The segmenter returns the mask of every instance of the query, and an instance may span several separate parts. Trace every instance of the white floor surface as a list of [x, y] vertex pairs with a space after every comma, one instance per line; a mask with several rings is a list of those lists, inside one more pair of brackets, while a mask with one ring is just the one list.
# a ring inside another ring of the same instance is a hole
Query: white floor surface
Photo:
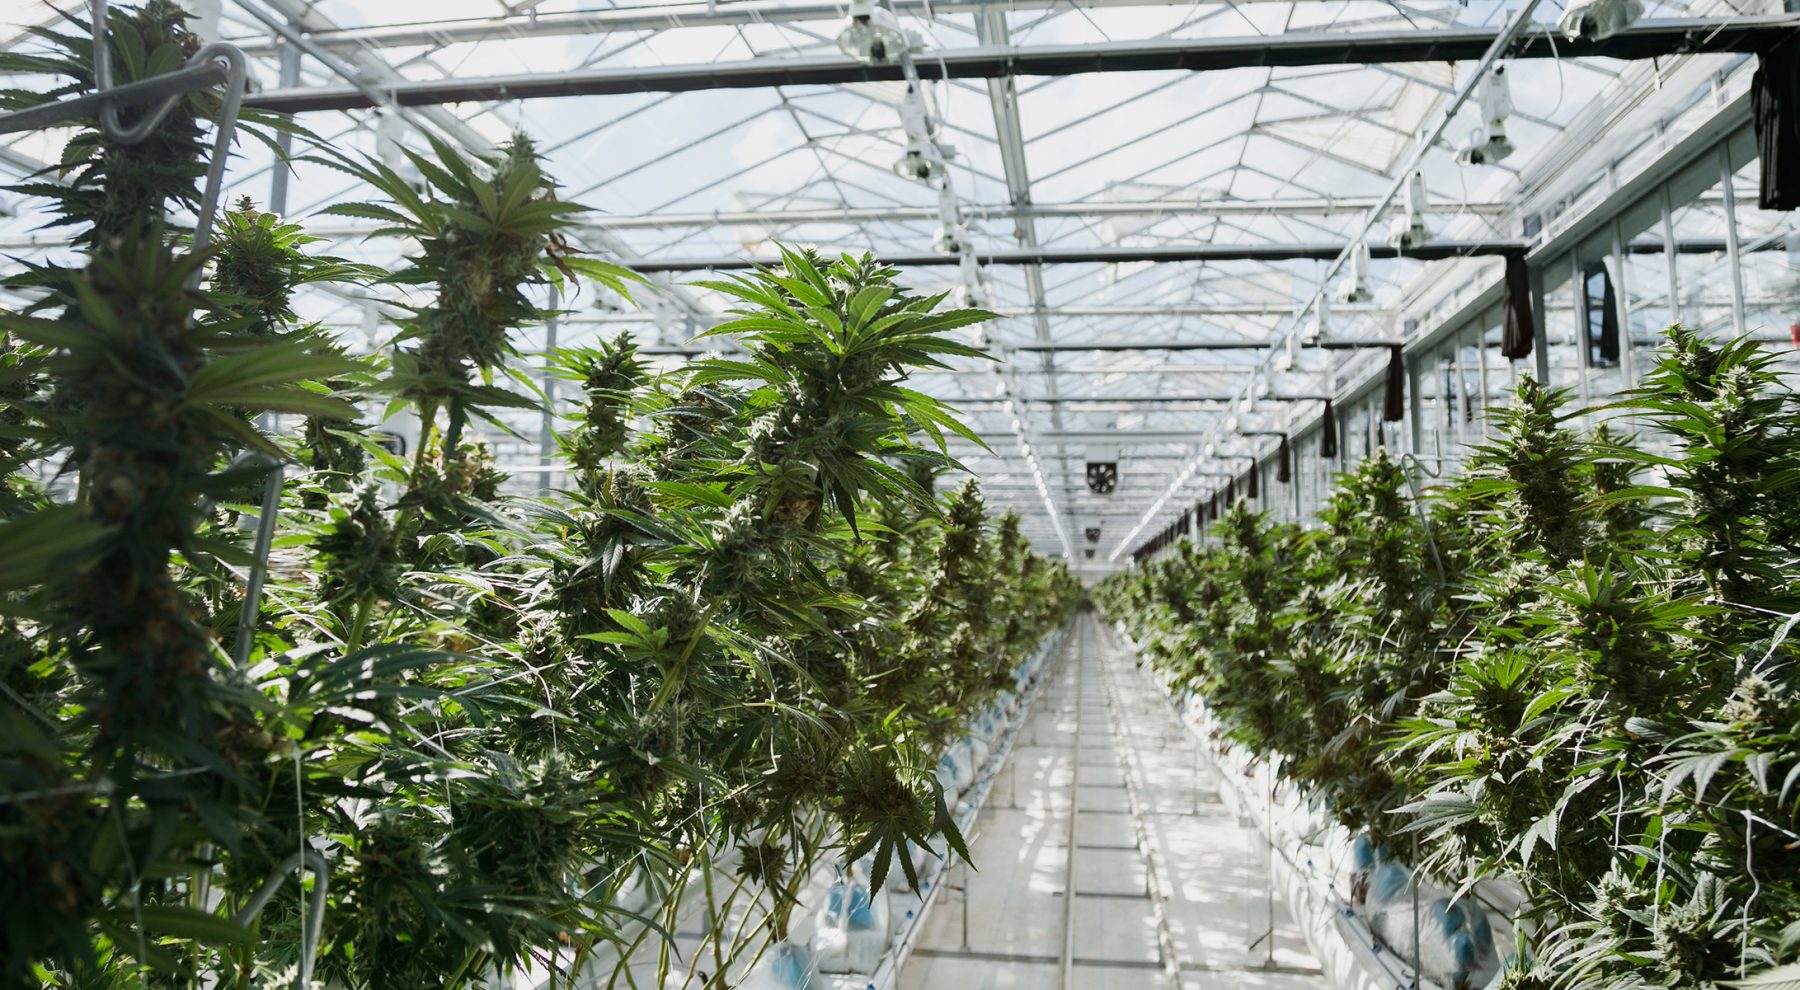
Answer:
[[1165, 698], [1136, 667], [1136, 658], [1108, 626], [1085, 615], [1057, 658], [1028, 722], [969, 838], [976, 869], [955, 868], [900, 979], [901, 990], [1311, 990], [1326, 986], [1279, 896], [1271, 900], [1267, 849], [1252, 830], [1237, 821], [1218, 803], [1216, 783]]

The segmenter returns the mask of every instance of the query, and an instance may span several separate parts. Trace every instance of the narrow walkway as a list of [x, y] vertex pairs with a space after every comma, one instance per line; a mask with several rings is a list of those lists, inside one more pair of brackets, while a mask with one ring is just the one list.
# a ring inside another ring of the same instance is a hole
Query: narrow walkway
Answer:
[[970, 838], [977, 871], [955, 868], [900, 979], [901, 990], [1227, 990], [1318, 990], [1325, 985], [1279, 897], [1271, 898], [1266, 846], [1219, 803], [1215, 779], [1162, 694], [1136, 667], [1133, 653], [1096, 616], [1084, 615], [1070, 635]]

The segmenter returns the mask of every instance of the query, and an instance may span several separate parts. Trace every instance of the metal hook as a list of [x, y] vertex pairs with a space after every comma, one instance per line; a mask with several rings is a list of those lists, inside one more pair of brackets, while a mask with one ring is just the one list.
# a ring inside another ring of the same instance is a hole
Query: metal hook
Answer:
[[1421, 459], [1409, 452], [1403, 454], [1400, 459], [1403, 471], [1416, 513], [1421, 523], [1439, 579], [1440, 586], [1447, 583], [1447, 577], [1433, 532], [1431, 523], [1425, 512], [1421, 494], [1411, 471], [1404, 469], [1409, 465], [1416, 468], [1422, 473], [1434, 478], [1440, 477], [1440, 473], [1427, 468]]
[[[102, 134], [109, 140], [121, 144], [137, 144], [149, 137], [185, 95], [182, 91], [166, 95], [134, 124], [127, 128], [120, 120], [118, 102], [104, 101], [98, 113]], [[96, 94], [104, 98], [114, 90], [108, 23], [108, 0], [90, 0], [91, 25]], [[241, 94], [244, 65], [243, 54], [234, 46], [216, 43], [203, 46], [182, 67], [188, 70], [215, 60], [225, 60], [229, 70], [235, 70], [239, 85], [233, 87]], [[234, 107], [227, 115], [234, 123], [236, 115]]]

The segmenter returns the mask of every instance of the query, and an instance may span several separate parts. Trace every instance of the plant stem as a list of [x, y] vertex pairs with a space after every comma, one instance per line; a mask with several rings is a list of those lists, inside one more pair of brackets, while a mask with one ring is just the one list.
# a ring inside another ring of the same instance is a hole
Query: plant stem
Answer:
[[357, 602], [353, 623], [346, 640], [345, 653], [354, 653], [361, 647], [373, 609], [374, 593], [366, 590]]
[[471, 948], [462, 962], [450, 977], [443, 983], [443, 990], [454, 990], [481, 952], [479, 948]]

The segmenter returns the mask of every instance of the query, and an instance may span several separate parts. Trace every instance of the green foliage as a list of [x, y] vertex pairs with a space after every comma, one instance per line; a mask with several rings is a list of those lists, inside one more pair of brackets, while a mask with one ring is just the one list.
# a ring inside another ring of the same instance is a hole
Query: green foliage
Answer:
[[1270, 758], [1346, 825], [1400, 851], [1419, 839], [1419, 867], [1454, 885], [1478, 877], [1513, 879], [1526, 891], [1535, 939], [1502, 977], [1507, 987], [1641, 986], [1684, 990], [1759, 983], [1741, 975], [1793, 958], [1790, 924], [1800, 910], [1800, 707], [1792, 690], [1795, 550], [1793, 394], [1770, 367], [1771, 356], [1747, 340], [1716, 344], [1678, 326], [1646, 384], [1607, 408], [1630, 416], [1632, 440], [1605, 423], [1586, 435], [1571, 429], [1566, 395], [1525, 378], [1466, 467], [1427, 498], [1422, 523], [1400, 469], [1379, 452], [1341, 477], [1316, 529], [1302, 532], [1232, 508], [1203, 547], [1188, 544], [1097, 589], [1097, 599], [1136, 635], [1153, 661], [1205, 697], [1229, 739]]
[[428, 434], [436, 425], [439, 411], [447, 412], [443, 449], [457, 451], [470, 416], [485, 417], [485, 407], [532, 405], [492, 383], [518, 356], [516, 331], [550, 315], [530, 298], [529, 289], [582, 275], [625, 295], [628, 282], [642, 280], [626, 270], [597, 260], [572, 257], [561, 235], [571, 216], [587, 207], [557, 199], [553, 182], [542, 171], [533, 142], [520, 133], [492, 157], [473, 161], [432, 137], [433, 156], [405, 152], [426, 181], [422, 191], [383, 162], [333, 157], [314, 161], [350, 174], [386, 196], [388, 203], [335, 203], [324, 214], [375, 220], [386, 225], [369, 236], [404, 236], [418, 244], [409, 266], [388, 276], [395, 285], [433, 285], [436, 296], [403, 321], [399, 343], [415, 343], [395, 351], [387, 389], [415, 404]]
[[[217, 110], [218, 94], [199, 91], [181, 98], [146, 140], [128, 145], [103, 137], [96, 120], [81, 121], [84, 128], [69, 141], [53, 171], [60, 181], [36, 177], [11, 189], [52, 201], [56, 215], [50, 226], [72, 226], [75, 246], [84, 250], [108, 249], [156, 235], [165, 240], [183, 232], [163, 225], [166, 210], [198, 208], [201, 181], [207, 170], [204, 122]], [[148, 0], [136, 8], [111, 7], [108, 18], [114, 84], [123, 84], [164, 74], [180, 67], [203, 43], [187, 26], [187, 15], [174, 0]], [[0, 71], [58, 77], [65, 81], [46, 91], [7, 91], [0, 94], [0, 109], [18, 109], [94, 90], [92, 25], [78, 16], [68, 15], [65, 30], [33, 26], [29, 32], [49, 45], [51, 54], [0, 54]]]
[[[305, 231], [244, 201], [221, 217], [209, 252], [194, 253], [164, 215], [193, 205], [213, 98], [197, 94], [145, 145], [119, 149], [84, 131], [59, 167], [69, 184], [37, 183], [87, 253], [80, 268], [30, 268], [14, 280], [44, 301], [0, 321], [0, 850], [0, 984], [65, 987], [291, 985], [303, 956], [317, 955], [316, 980], [353, 988], [492, 986], [539, 961], [570, 971], [605, 956], [662, 955], [683, 895], [744, 924], [710, 929], [713, 983], [787, 929], [803, 883], [831, 859], [873, 856], [879, 878], [904, 842], [965, 851], [930, 766], [1081, 598], [1072, 575], [1032, 554], [1011, 517], [992, 523], [973, 485], [940, 496], [947, 433], [971, 436], [949, 408], [905, 387], [910, 374], [980, 353], [949, 335], [989, 316], [909, 294], [872, 259], [784, 253], [784, 265], [718, 286], [743, 304], [730, 325], [748, 355], [655, 374], [628, 339], [547, 357], [583, 400], [562, 438], [571, 491], [511, 496], [473, 422], [538, 401], [514, 390], [520, 329], [551, 316], [546, 291], [586, 280], [623, 295], [636, 276], [564, 245], [570, 214], [523, 136], [492, 158], [472, 160], [441, 144], [413, 159], [427, 182], [417, 191], [380, 162], [327, 162], [373, 184], [386, 202], [336, 207], [420, 244], [407, 269], [388, 274], [313, 254]], [[294, 294], [309, 283], [379, 281], [418, 290], [390, 357], [352, 360], [327, 328], [299, 324]], [[274, 460], [289, 460], [266, 588], [242, 667], [219, 648], [239, 623], [251, 542], [242, 523]], [[175, 5], [153, 0], [110, 15], [122, 80], [170, 69], [195, 47]], [[9, 68], [67, 76], [66, 94], [92, 87], [83, 35], [43, 33], [56, 55], [4, 57]], [[364, 423], [378, 396], [422, 423], [416, 454], [406, 462], [377, 445]], [[647, 909], [620, 903], [633, 884], [670, 895]], [[309, 897], [324, 905], [317, 953], [307, 952]], [[55, 471], [72, 482], [45, 490], [30, 475]], [[269, 435], [278, 414], [299, 437]], [[7, 107], [45, 98], [9, 92]]]

